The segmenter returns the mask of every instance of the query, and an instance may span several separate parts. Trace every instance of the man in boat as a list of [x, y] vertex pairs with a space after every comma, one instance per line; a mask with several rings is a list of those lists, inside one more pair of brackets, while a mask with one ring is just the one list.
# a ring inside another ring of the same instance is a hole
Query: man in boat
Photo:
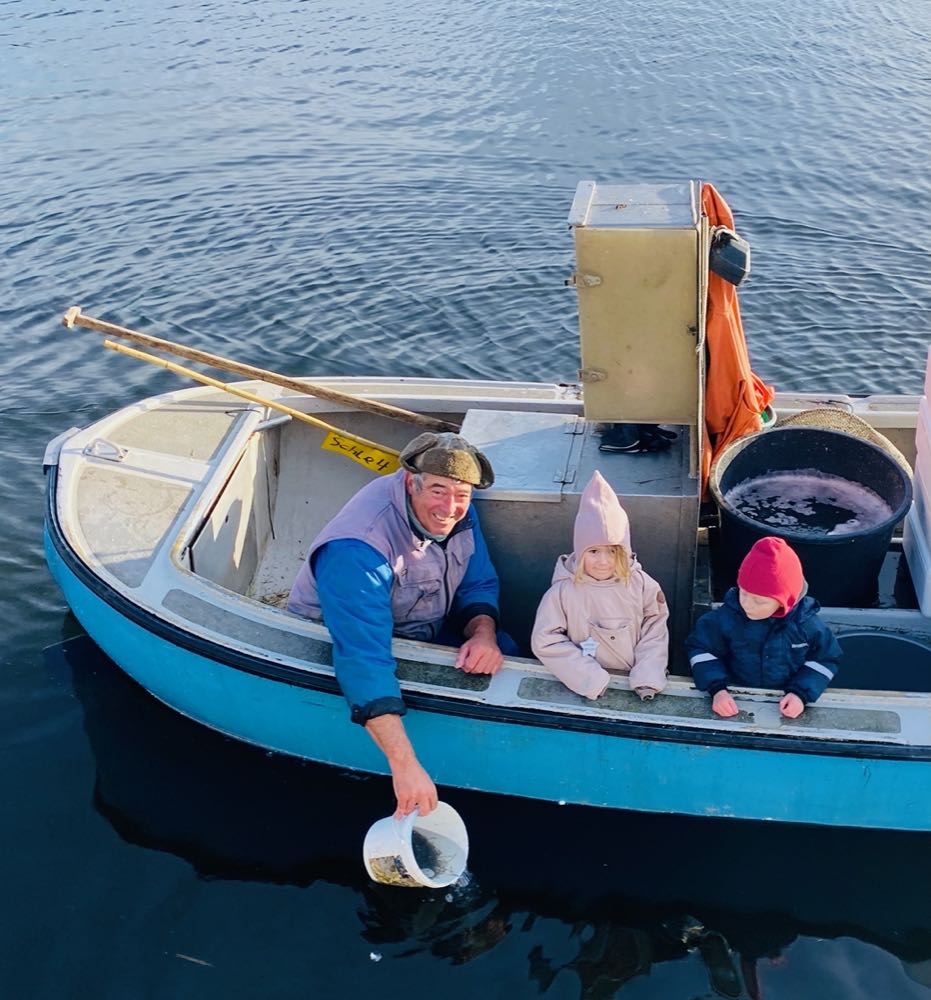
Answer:
[[365, 485], [315, 537], [290, 593], [287, 610], [325, 622], [333, 638], [333, 658], [337, 679], [350, 706], [352, 721], [363, 725], [385, 755], [391, 771], [399, 816], [419, 808], [422, 815], [432, 811], [438, 799], [435, 785], [417, 759], [400, 718], [406, 713], [391, 649], [392, 635], [459, 647], [455, 665], [467, 673], [495, 674], [502, 664], [502, 653], [518, 652], [508, 635], [498, 632], [498, 580], [471, 501], [472, 490], [490, 487], [495, 478], [488, 459], [458, 434], [423, 433], [410, 442], [400, 454], [401, 470]]

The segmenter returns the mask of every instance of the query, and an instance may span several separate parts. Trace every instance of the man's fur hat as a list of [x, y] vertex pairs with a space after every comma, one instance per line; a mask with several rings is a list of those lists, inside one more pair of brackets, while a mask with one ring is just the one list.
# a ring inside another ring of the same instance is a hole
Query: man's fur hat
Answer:
[[399, 458], [402, 467], [411, 473], [426, 473], [458, 480], [482, 489], [490, 487], [494, 481], [494, 473], [490, 463], [484, 454], [472, 446], [461, 436], [450, 432], [438, 433], [426, 432], [413, 439], [401, 452]]

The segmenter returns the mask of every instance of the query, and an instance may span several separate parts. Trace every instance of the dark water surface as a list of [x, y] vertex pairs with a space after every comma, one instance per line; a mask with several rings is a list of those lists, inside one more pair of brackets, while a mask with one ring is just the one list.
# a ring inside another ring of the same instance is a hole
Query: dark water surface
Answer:
[[573, 264], [565, 219], [577, 180], [714, 180], [752, 244], [754, 272], [741, 297], [755, 370], [782, 389], [920, 392], [931, 323], [931, 70], [931, 6], [924, 0], [871, 3], [684, 0], [596, 5], [550, 2], [187, 2], [0, 2], [0, 321], [2, 325], [2, 603], [6, 627], [0, 688], [3, 824], [0, 995], [19, 998], [398, 997], [694, 998], [718, 995], [736, 975], [746, 995], [776, 999], [907, 998], [931, 995], [931, 837], [809, 830], [618, 815], [448, 791], [470, 828], [472, 884], [447, 894], [381, 890], [367, 881], [359, 853], [365, 828], [392, 807], [389, 783], [273, 756], [227, 741], [164, 710], [119, 673], [81, 634], [42, 564], [42, 451], [48, 438], [141, 396], [176, 387], [176, 376], [103, 352], [97, 335], [56, 325], [66, 306], [272, 369], [301, 374], [392, 374], [564, 380], [577, 368], [575, 297], [561, 285]]

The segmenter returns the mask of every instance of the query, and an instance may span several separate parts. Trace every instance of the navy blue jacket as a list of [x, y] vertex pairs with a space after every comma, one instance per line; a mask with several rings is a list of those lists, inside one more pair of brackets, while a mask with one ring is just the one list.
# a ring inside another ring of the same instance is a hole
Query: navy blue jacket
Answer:
[[686, 640], [687, 651], [696, 687], [713, 695], [730, 685], [776, 689], [795, 694], [806, 704], [816, 701], [836, 673], [842, 651], [832, 632], [817, 616], [820, 606], [815, 599], [805, 595], [785, 617], [773, 617], [759, 621], [750, 621], [740, 606], [737, 588], [731, 588], [725, 596], [722, 606], [702, 616]]

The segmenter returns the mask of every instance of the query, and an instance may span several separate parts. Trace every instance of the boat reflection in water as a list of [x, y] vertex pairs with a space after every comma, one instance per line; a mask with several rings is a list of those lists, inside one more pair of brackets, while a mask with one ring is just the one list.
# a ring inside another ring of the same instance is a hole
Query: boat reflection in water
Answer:
[[[89, 638], [79, 637], [49, 650], [70, 670], [96, 764], [94, 805], [126, 842], [177, 855], [205, 878], [309, 886], [319, 880], [358, 895], [359, 931], [377, 959], [384, 947], [396, 959], [425, 954], [460, 966], [518, 939], [527, 978], [544, 995], [558, 977], [577, 976], [582, 998], [612, 997], [621, 985], [662, 963], [697, 959], [691, 988], [722, 996], [758, 998], [768, 965], [792, 960], [783, 951], [798, 938], [851, 938], [880, 947], [900, 959], [911, 978], [920, 982], [931, 959], [931, 857], [927, 835], [659, 816], [569, 807], [455, 790], [442, 792], [467, 821], [472, 846], [469, 879], [447, 891], [399, 890], [369, 882], [360, 857], [364, 832], [392, 800], [389, 781], [269, 753], [213, 733], [157, 703], [104, 656]], [[562, 944], [554, 944], [553, 924], [563, 925]]]

